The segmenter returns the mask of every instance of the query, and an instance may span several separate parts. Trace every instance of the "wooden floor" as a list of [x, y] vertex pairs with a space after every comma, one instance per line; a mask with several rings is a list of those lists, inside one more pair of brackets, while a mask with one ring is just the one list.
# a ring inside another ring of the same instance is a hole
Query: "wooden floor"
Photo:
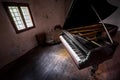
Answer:
[[[91, 67], [86, 68], [81, 70], [78, 70], [78, 69], [73, 61], [67, 52], [62, 44], [57, 44], [59, 45], [56, 45], [45, 47], [44, 48], [38, 47], [32, 50], [28, 53], [12, 63], [8, 65], [2, 69], [0, 71], [0, 80], [90, 80], [90, 69]], [[99, 69], [97, 72], [97, 74], [98, 80], [120, 80], [120, 55], [119, 50], [120, 52], [120, 47], [119, 45], [115, 53], [113, 58], [110, 60], [103, 62], [105, 63], [100, 64]]]

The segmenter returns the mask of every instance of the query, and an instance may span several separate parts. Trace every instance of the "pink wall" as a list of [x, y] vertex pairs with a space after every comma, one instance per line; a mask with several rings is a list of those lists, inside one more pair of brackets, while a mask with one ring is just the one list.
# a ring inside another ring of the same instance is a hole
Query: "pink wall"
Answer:
[[107, 0], [108, 2], [109, 3], [117, 7], [118, 7], [116, 11], [111, 15], [104, 20], [103, 21], [103, 22], [111, 24], [113, 24], [119, 27], [119, 32], [120, 30], [120, 0]]
[[[61, 24], [62, 26], [64, 22], [65, 12], [65, 0], [0, 0], [0, 68], [1, 68], [7, 64], [15, 60], [19, 57], [23, 55], [28, 51], [38, 45], [37, 44], [35, 37], [36, 34], [42, 32], [49, 32], [49, 30], [53, 29], [53, 27], [57, 24]], [[29, 3], [32, 13], [34, 22], [36, 26], [36, 28], [30, 30], [17, 34], [16, 33], [6, 13], [3, 7], [1, 2], [3, 2], [4, 1], [11, 1], [25, 3]]]

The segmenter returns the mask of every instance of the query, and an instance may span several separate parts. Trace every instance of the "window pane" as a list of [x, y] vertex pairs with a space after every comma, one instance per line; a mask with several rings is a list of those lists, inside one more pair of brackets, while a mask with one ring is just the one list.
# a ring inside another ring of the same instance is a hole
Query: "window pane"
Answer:
[[17, 12], [17, 10], [15, 9], [13, 9], [13, 12]]
[[15, 24], [18, 30], [26, 29], [25, 28], [25, 26], [22, 19], [19, 11], [17, 6], [8, 6], [8, 8], [12, 17]]
[[18, 20], [20, 20], [20, 18], [18, 17], [15, 18]]
[[27, 27], [33, 27], [33, 23], [30, 15], [28, 7], [20, 7], [22, 11], [22, 13], [24, 17]]

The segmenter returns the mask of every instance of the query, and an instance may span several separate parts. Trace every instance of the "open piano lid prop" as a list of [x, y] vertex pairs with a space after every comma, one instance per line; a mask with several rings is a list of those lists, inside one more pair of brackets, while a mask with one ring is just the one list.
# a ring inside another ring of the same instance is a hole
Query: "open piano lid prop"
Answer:
[[[117, 8], [117, 7], [111, 5], [105, 0], [74, 0], [70, 10], [68, 14], [65, 22], [63, 28], [64, 29], [61, 35], [60, 34], [60, 39], [61, 41], [64, 45], [73, 59], [77, 65], [79, 69], [82, 69], [86, 67], [102, 63], [104, 61], [111, 58], [113, 55], [118, 44], [117, 42], [113, 41], [113, 43], [110, 42], [110, 40], [108, 40], [108, 36], [106, 40], [104, 39], [102, 40], [105, 40], [103, 44], [99, 46], [99, 42], [98, 44], [95, 42], [91, 40], [87, 40], [90, 44], [96, 45], [96, 43], [98, 47], [91, 49], [87, 49], [86, 46], [88, 47], [88, 46], [90, 47], [88, 43], [85, 42], [85, 40], [81, 38], [84, 38], [79, 35], [80, 39], [84, 40], [82, 42], [76, 39], [77, 36], [78, 39], [78, 35], [76, 36], [76, 33], [74, 34], [73, 35], [71, 31], [78, 32], [73, 30], [81, 29], [82, 32], [82, 28], [85, 29], [89, 30], [90, 29], [83, 26], [85, 26], [89, 27], [89, 25], [92, 25], [92, 27], [94, 23], [96, 27], [96, 25], [102, 25], [100, 24], [99, 23], [101, 18], [101, 20], [102, 20], [106, 18], [112, 14]], [[117, 31], [118, 27], [110, 24], [104, 24], [106, 25], [111, 28], [109, 32], [113, 33]], [[93, 6], [95, 10], [96, 10], [99, 15], [97, 15], [91, 6]], [[73, 49], [73, 46], [75, 47], [78, 49]], [[93, 30], [95, 27], [93, 28], [90, 26]], [[80, 50], [76, 52], [75, 50]], [[84, 60], [83, 58], [84, 55]], [[100, 15], [100, 19], [99, 18]], [[105, 23], [101, 23], [103, 24]], [[79, 30], [78, 33], [79, 34]], [[85, 38], [86, 40], [86, 36]], [[82, 54], [82, 58], [81, 56]], [[67, 30], [69, 31], [66, 31]], [[106, 41], [108, 42], [105, 42]], [[106, 45], [103, 45], [104, 44]]]

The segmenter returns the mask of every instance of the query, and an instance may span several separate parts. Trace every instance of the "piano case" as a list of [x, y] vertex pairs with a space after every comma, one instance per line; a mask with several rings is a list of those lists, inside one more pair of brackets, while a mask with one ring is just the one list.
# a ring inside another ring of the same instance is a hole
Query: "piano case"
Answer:
[[[91, 7], [91, 5], [94, 6], [94, 7], [98, 13], [101, 19], [102, 20], [106, 18], [112, 14], [112, 13], [118, 8], [114, 6], [109, 4], [106, 0], [86, 0], [74, 0], [70, 9], [63, 27], [63, 30], [60, 36], [60, 39], [63, 44], [68, 51], [68, 52], [71, 56], [74, 61], [77, 65], [79, 69], [82, 69], [87, 67], [90, 66], [94, 65], [99, 64], [109, 59], [111, 59], [114, 53], [116, 48], [117, 48], [118, 44], [116, 41], [113, 41], [113, 43], [111, 43], [107, 35], [103, 25], [104, 24], [106, 27], [111, 36], [114, 37], [118, 29], [118, 27], [114, 25], [105, 23], [103, 23], [101, 24], [99, 19], [94, 11]], [[96, 45], [97, 47], [88, 48], [92, 46], [92, 45]], [[102, 3], [102, 7], [101, 5]], [[79, 51], [76, 51], [77, 50]]]

